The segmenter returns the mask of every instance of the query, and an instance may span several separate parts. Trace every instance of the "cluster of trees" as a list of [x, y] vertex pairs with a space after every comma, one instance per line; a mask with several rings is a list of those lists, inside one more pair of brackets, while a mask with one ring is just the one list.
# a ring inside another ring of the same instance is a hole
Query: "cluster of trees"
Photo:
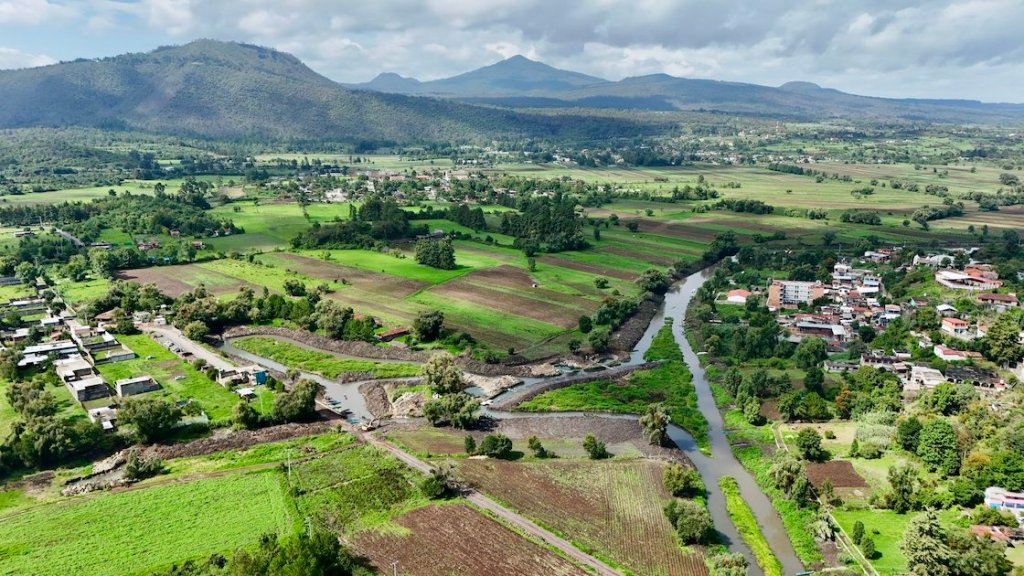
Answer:
[[473, 208], [466, 204], [459, 204], [456, 206], [451, 206], [447, 211], [445, 217], [449, 220], [478, 232], [487, 230], [487, 225], [482, 208], [479, 207]]
[[440, 239], [424, 239], [416, 241], [415, 250], [415, 259], [417, 263], [435, 268], [446, 270], [452, 270], [456, 268], [455, 252], [453, 244], [449, 238], [442, 238]]
[[774, 207], [760, 200], [752, 199], [730, 199], [722, 199], [713, 205], [713, 208], [717, 210], [728, 210], [740, 213], [765, 214], [770, 214], [774, 212]]
[[447, 424], [459, 428], [469, 428], [476, 424], [479, 419], [478, 411], [481, 402], [463, 391], [467, 386], [461, 370], [455, 363], [454, 357], [446, 353], [440, 353], [431, 357], [423, 366], [421, 372], [424, 382], [435, 396], [426, 402], [423, 407], [423, 414], [432, 425], [438, 426]]
[[842, 212], [840, 216], [840, 220], [845, 223], [850, 223], [870, 225], [881, 225], [882, 221], [878, 213], [874, 211], [860, 210], [849, 209]]
[[389, 241], [402, 239], [427, 233], [426, 226], [411, 226], [409, 213], [402, 209], [395, 200], [374, 195], [366, 199], [357, 210], [354, 205], [350, 207], [350, 219], [321, 226], [319, 222], [314, 222], [311, 228], [292, 239], [292, 247], [301, 248], [333, 247], [338, 248], [368, 248], [385, 244]]
[[582, 230], [585, 219], [576, 209], [576, 201], [573, 196], [557, 194], [551, 198], [544, 196], [523, 198], [518, 204], [519, 213], [505, 212], [502, 217], [501, 232], [516, 237], [515, 246], [521, 248], [529, 257], [539, 252], [557, 252], [587, 248], [589, 244], [584, 237]]
[[910, 219], [927, 229], [929, 221], [953, 217], [962, 216], [964, 212], [962, 203], [954, 203], [947, 197], [948, 202], [940, 206], [925, 206], [914, 211]]
[[202, 333], [217, 332], [228, 326], [252, 323], [263, 323], [276, 319], [288, 319], [311, 331], [321, 330], [333, 339], [375, 341], [373, 318], [356, 316], [352, 308], [345, 307], [336, 301], [320, 297], [322, 290], [307, 293], [304, 297], [292, 299], [276, 294], [270, 294], [266, 287], [260, 297], [249, 287], [241, 288], [237, 297], [229, 301], [220, 300], [201, 286], [178, 297], [173, 304], [175, 326], [186, 331], [197, 331]]

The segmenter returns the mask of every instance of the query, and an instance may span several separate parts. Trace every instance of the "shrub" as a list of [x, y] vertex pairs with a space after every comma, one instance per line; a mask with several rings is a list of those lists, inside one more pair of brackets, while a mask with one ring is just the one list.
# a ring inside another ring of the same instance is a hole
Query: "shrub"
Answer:
[[507, 458], [511, 455], [513, 446], [512, 442], [507, 436], [500, 434], [488, 434], [482, 441], [479, 446], [479, 453], [489, 457], [502, 459]]
[[866, 536], [861, 539], [860, 546], [861, 550], [865, 557], [870, 560], [875, 558], [876, 554], [876, 547], [873, 539], [869, 536]]
[[589, 458], [596, 460], [608, 458], [610, 455], [606, 448], [605, 443], [596, 439], [594, 435], [588, 433], [583, 442], [583, 447], [588, 454]]

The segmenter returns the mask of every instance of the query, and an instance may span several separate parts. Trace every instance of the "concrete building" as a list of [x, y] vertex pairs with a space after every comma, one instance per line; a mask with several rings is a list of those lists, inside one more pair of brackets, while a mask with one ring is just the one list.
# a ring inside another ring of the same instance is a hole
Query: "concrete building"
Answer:
[[770, 309], [777, 309], [787, 306], [793, 306], [803, 303], [810, 303], [826, 295], [826, 286], [820, 282], [792, 281], [784, 281], [776, 280], [771, 283], [768, 289], [768, 300], [767, 304]]
[[960, 339], [968, 340], [973, 339], [973, 335], [970, 329], [970, 324], [966, 321], [959, 318], [951, 317], [947, 317], [942, 319], [941, 328], [942, 332]]
[[110, 390], [104, 378], [98, 375], [94, 375], [78, 380], [67, 382], [65, 383], [74, 398], [80, 403], [110, 396]]
[[988, 507], [1007, 511], [1013, 514], [1017, 519], [1019, 523], [1024, 519], [1024, 493], [1019, 493], [1011, 492], [1002, 488], [993, 486], [985, 490], [984, 504]]
[[147, 374], [135, 377], [117, 380], [115, 386], [117, 396], [123, 398], [129, 396], [155, 391], [161, 388], [160, 384]]
[[747, 299], [753, 294], [749, 291], [741, 289], [735, 289], [737, 290], [732, 290], [727, 293], [727, 303], [743, 305], [747, 303]]

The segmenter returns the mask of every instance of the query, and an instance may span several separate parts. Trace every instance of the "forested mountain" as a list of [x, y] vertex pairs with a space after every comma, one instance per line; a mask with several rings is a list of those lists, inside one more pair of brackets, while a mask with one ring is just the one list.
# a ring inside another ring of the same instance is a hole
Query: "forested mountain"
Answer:
[[680, 78], [664, 74], [630, 77], [615, 82], [555, 68], [518, 56], [450, 78], [425, 82], [385, 73], [370, 82], [351, 86], [360, 89], [391, 93], [435, 95], [472, 103], [522, 108], [605, 108], [671, 111], [701, 110], [811, 120], [835, 117], [851, 119], [897, 119], [949, 122], [1024, 120], [1024, 104], [995, 104], [964, 100], [892, 99], [854, 95], [804, 82], [792, 82], [776, 87], [736, 82]]
[[584, 138], [648, 133], [654, 128], [619, 120], [532, 115], [429, 98], [352, 91], [314, 72], [293, 56], [270, 49], [235, 43], [201, 40], [182, 46], [161, 48], [148, 53], [130, 54], [96, 60], [82, 60], [23, 70], [0, 71], [0, 128], [81, 126], [140, 130], [149, 132], [215, 138], [267, 138], [285, 140], [390, 141], [405, 142], [446, 140], [513, 135]]

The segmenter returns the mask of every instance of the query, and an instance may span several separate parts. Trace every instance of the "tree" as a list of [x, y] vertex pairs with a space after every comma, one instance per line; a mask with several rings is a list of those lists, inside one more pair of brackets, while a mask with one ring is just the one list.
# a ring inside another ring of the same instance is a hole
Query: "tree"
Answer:
[[605, 352], [608, 350], [610, 343], [610, 336], [609, 332], [605, 327], [591, 332], [588, 339], [592, 349], [596, 352], [600, 353]]
[[855, 544], [859, 545], [864, 537], [865, 531], [865, 527], [862, 521], [856, 520], [853, 526], [851, 537], [854, 543]]
[[662, 446], [667, 438], [667, 428], [670, 418], [665, 408], [662, 404], [650, 404], [646, 409], [643, 415], [640, 417], [639, 422], [643, 430], [643, 434], [650, 444], [657, 446]]
[[513, 446], [512, 441], [506, 436], [502, 434], [487, 434], [479, 445], [479, 453], [489, 457], [503, 459], [507, 458], [512, 454]]
[[574, 355], [578, 354], [580, 352], [582, 344], [581, 344], [580, 340], [576, 339], [570, 339], [567, 344], [567, 347], [570, 353]]
[[119, 307], [113, 310], [113, 314], [114, 326], [113, 331], [118, 334], [122, 334], [127, 335], [134, 334], [138, 331], [135, 326], [132, 314]]
[[580, 315], [578, 323], [580, 332], [584, 334], [588, 334], [593, 330], [593, 325], [591, 317], [586, 315]]
[[826, 460], [828, 455], [821, 445], [821, 437], [819, 433], [812, 428], [804, 428], [797, 434], [796, 443], [798, 452], [801, 458], [812, 461], [821, 461]]
[[960, 466], [960, 457], [956, 431], [948, 420], [941, 418], [935, 418], [925, 423], [922, 428], [917, 453], [932, 470], [937, 470], [946, 475], [954, 475], [958, 473]]
[[476, 453], [477, 446], [474, 437], [470, 435], [466, 435], [464, 439], [464, 449], [467, 455], [472, 455]]
[[637, 278], [636, 282], [642, 292], [650, 292], [656, 294], [663, 294], [668, 290], [670, 283], [669, 277], [662, 271], [655, 269], [648, 269]]
[[828, 358], [828, 350], [827, 345], [821, 338], [813, 337], [809, 337], [802, 340], [795, 350], [793, 358], [798, 367], [805, 369], [817, 366], [819, 363]]
[[420, 486], [421, 491], [430, 499], [438, 499], [446, 497], [458, 488], [457, 481], [455, 477], [454, 466], [447, 462], [431, 469], [429, 476], [421, 481]]
[[436, 268], [446, 270], [454, 270], [456, 267], [456, 263], [454, 246], [449, 238], [438, 239], [440, 240], [428, 239], [420, 240], [416, 242], [415, 251], [415, 258], [417, 263]]
[[915, 415], [900, 421], [897, 425], [897, 431], [896, 440], [898, 445], [903, 449], [913, 453], [917, 452], [920, 439], [920, 434], [922, 427], [920, 420]]
[[627, 223], [627, 229], [632, 233], [637, 233], [639, 230], [639, 223], [634, 221], [632, 221]]
[[1019, 345], [1019, 335], [1022, 328], [1016, 313], [1004, 313], [998, 317], [989, 329], [985, 338], [988, 345], [987, 355], [989, 359], [996, 363], [1004, 366], [1018, 362], [1024, 358], [1024, 346]]
[[419, 313], [413, 324], [413, 329], [418, 339], [424, 342], [431, 342], [439, 338], [443, 330], [444, 322], [444, 314], [440, 311], [435, 310], [433, 311], [424, 311]]
[[479, 418], [477, 412], [480, 406], [480, 401], [464, 393], [447, 394], [435, 399], [431, 399], [423, 405], [423, 414], [432, 425], [439, 426], [447, 423], [457, 428], [465, 429], [475, 424]]
[[158, 441], [167, 437], [176, 424], [180, 421], [182, 414], [181, 410], [170, 401], [158, 398], [129, 398], [122, 404], [118, 413], [118, 418], [121, 424], [133, 426], [136, 432], [136, 438], [142, 443]]
[[285, 293], [294, 297], [299, 297], [306, 296], [307, 292], [307, 287], [303, 282], [297, 279], [289, 278], [284, 281], [283, 285]]
[[665, 469], [663, 476], [663, 483], [665, 487], [672, 495], [680, 497], [691, 497], [703, 495], [705, 491], [705, 487], [701, 478], [696, 469], [689, 467], [685, 467], [678, 463], [671, 463]]
[[711, 556], [707, 561], [709, 572], [709, 576], [746, 576], [748, 573], [748, 563], [745, 557], [739, 553], [721, 553]]
[[276, 534], [269, 534], [261, 537], [259, 546], [254, 550], [239, 549], [227, 564], [227, 572], [218, 571], [213, 573], [229, 576], [347, 576], [358, 573], [364, 573], [365, 569], [353, 554], [341, 545], [337, 536], [330, 532], [314, 527], [308, 532], [301, 532], [286, 540], [280, 540]]
[[234, 406], [232, 413], [232, 421], [237, 428], [250, 430], [258, 428], [261, 422], [261, 416], [250, 403], [245, 401], [242, 401]]
[[705, 506], [692, 500], [676, 499], [669, 506], [674, 505], [674, 509], [666, 511], [667, 515], [675, 518], [675, 527], [680, 540], [687, 545], [700, 544], [706, 542], [713, 528], [713, 524], [710, 514]]
[[455, 363], [455, 359], [450, 353], [442, 352], [430, 357], [423, 365], [420, 372], [423, 378], [423, 383], [431, 388], [432, 392], [443, 395], [461, 392], [466, 386], [462, 371]]
[[610, 455], [607, 450], [604, 442], [597, 440], [593, 434], [588, 434], [583, 441], [583, 449], [587, 452], [590, 459], [598, 460], [608, 458]]
[[284, 423], [291, 422], [301, 422], [313, 420], [316, 416], [316, 409], [315, 400], [319, 390], [319, 384], [313, 381], [303, 379], [294, 385], [290, 391], [280, 394], [275, 397], [271, 415], [275, 421]]
[[803, 383], [806, 390], [818, 394], [819, 396], [824, 393], [824, 371], [815, 364], [807, 369]]
[[206, 337], [209, 332], [209, 329], [205, 323], [199, 320], [195, 320], [185, 325], [183, 331], [182, 331], [185, 336], [191, 340], [201, 342]]
[[860, 547], [863, 554], [868, 560], [874, 559], [877, 554], [875, 544], [872, 538], [868, 536], [862, 538], [860, 543]]
[[888, 503], [890, 508], [895, 512], [902, 514], [907, 512], [913, 509], [915, 504], [915, 496], [917, 480], [917, 470], [909, 465], [899, 467], [893, 466], [888, 469], [888, 480], [891, 487], [891, 491], [888, 496]]
[[345, 339], [347, 327], [354, 317], [354, 312], [352, 308], [343, 306], [334, 300], [328, 299], [320, 299], [315, 305], [312, 313], [310, 317], [311, 321], [320, 329], [327, 333], [328, 336], [334, 339]]
[[954, 554], [947, 542], [947, 533], [941, 525], [935, 512], [928, 511], [910, 521], [900, 544], [901, 549], [907, 558], [908, 566], [908, 572], [916, 576], [954, 576]]

